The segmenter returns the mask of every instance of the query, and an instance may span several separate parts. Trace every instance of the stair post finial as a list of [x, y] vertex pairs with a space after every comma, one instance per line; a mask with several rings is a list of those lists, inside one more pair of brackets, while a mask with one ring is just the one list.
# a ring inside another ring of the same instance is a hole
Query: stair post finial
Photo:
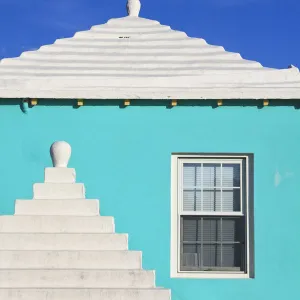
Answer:
[[53, 167], [61, 167], [66, 168], [68, 164], [71, 154], [71, 147], [67, 142], [63, 141], [56, 141], [51, 145], [50, 152], [51, 158], [53, 163]]
[[140, 0], [128, 0], [127, 4], [127, 8], [128, 16], [132, 16], [137, 17], [139, 16], [139, 13], [141, 8], [141, 4]]

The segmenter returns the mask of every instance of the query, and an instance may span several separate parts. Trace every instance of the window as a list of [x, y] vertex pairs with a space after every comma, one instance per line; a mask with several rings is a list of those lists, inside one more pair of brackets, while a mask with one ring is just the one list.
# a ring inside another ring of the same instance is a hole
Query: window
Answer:
[[254, 276], [253, 229], [253, 155], [189, 155], [173, 154], [172, 159], [172, 221], [171, 228], [172, 232], [171, 245], [171, 277], [210, 278], [249, 278]]

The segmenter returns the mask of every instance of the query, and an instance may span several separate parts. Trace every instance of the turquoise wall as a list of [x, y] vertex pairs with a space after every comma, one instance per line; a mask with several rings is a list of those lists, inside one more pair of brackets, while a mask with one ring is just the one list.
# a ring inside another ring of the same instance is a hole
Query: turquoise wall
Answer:
[[[299, 236], [300, 216], [300, 111], [291, 106], [287, 107], [268, 107], [261, 109], [254, 107], [225, 106], [218, 108], [207, 106], [187, 106], [168, 109], [164, 106], [131, 106], [124, 109], [114, 106], [86, 106], [76, 109], [69, 106], [37, 106], [29, 110], [27, 115], [23, 114], [18, 105], [0, 105], [0, 214], [14, 214], [14, 199], [32, 198], [32, 183], [43, 181], [43, 168], [50, 165], [49, 148], [52, 142], [58, 140], [66, 140], [72, 145], [73, 151], [70, 166], [77, 169], [77, 182], [85, 182], [88, 198], [100, 198], [100, 214], [115, 216], [117, 232], [129, 232], [129, 246], [131, 250], [143, 250], [143, 268], [157, 270], [157, 286], [171, 287], [173, 300], [193, 300], [197, 299], [226, 300], [299, 299], [300, 241]], [[236, 280], [170, 279], [170, 158], [172, 152], [246, 152], [255, 154], [255, 279]]]

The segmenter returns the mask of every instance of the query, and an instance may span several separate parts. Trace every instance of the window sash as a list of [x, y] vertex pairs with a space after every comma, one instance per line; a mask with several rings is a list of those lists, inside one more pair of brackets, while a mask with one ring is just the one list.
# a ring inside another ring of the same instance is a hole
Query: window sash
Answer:
[[[246, 231], [245, 216], [235, 217], [214, 217], [208, 216], [204, 217], [186, 216], [180, 216], [180, 253], [179, 272], [186, 271], [190, 272], [195, 271], [201, 271], [234, 272], [245, 273], [246, 267], [246, 240], [247, 236]], [[183, 225], [184, 223], [189, 221], [195, 221], [196, 228], [191, 232], [191, 228], [195, 228], [190, 224]], [[195, 248], [190, 253], [184, 251], [185, 246], [188, 247]], [[238, 265], [230, 266], [226, 265], [225, 261]], [[206, 265], [206, 263], [213, 264], [211, 265]], [[188, 238], [194, 239], [189, 241]], [[183, 236], [187, 233], [187, 237]]]
[[[190, 215], [216, 215], [216, 214], [225, 216], [229, 214], [236, 215], [240, 214], [245, 215], [244, 208], [244, 201], [243, 190], [244, 180], [243, 175], [246, 170], [243, 169], [243, 159], [238, 158], [234, 159], [221, 158], [215, 159], [208, 159], [204, 158], [194, 159], [182, 158], [179, 160], [178, 179], [178, 191], [179, 201], [178, 205], [179, 211], [179, 215], [186, 215], [187, 212]], [[221, 186], [215, 187], [208, 187], [203, 185], [199, 186], [184, 186], [183, 182], [184, 168], [184, 164], [201, 164], [202, 168], [201, 179], [203, 183], [203, 164], [221, 164], [221, 175], [220, 173]], [[227, 165], [228, 164], [239, 165], [240, 169], [240, 187], [233, 187], [222, 186], [223, 174], [223, 164]], [[220, 190], [220, 200], [221, 210], [210, 211], [208, 210], [203, 210], [203, 191], [213, 191]], [[223, 191], [239, 190], [240, 190], [239, 197], [239, 203], [240, 211], [223, 211]], [[201, 193], [201, 210], [184, 210], [183, 195], [184, 191], [188, 191], [186, 190], [190, 190], [195, 192], [199, 190]]]

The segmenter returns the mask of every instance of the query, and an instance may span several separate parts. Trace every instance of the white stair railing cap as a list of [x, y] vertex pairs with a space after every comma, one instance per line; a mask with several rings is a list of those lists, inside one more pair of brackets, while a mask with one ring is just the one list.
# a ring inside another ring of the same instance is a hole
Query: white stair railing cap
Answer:
[[57, 168], [61, 167], [66, 168], [68, 165], [69, 160], [71, 156], [71, 147], [67, 142], [63, 141], [56, 141], [51, 145], [50, 152], [51, 158], [53, 163], [53, 167], [57, 167]]
[[140, 0], [128, 0], [127, 4], [127, 8], [128, 16], [138, 17], [140, 12], [141, 7], [141, 3]]

